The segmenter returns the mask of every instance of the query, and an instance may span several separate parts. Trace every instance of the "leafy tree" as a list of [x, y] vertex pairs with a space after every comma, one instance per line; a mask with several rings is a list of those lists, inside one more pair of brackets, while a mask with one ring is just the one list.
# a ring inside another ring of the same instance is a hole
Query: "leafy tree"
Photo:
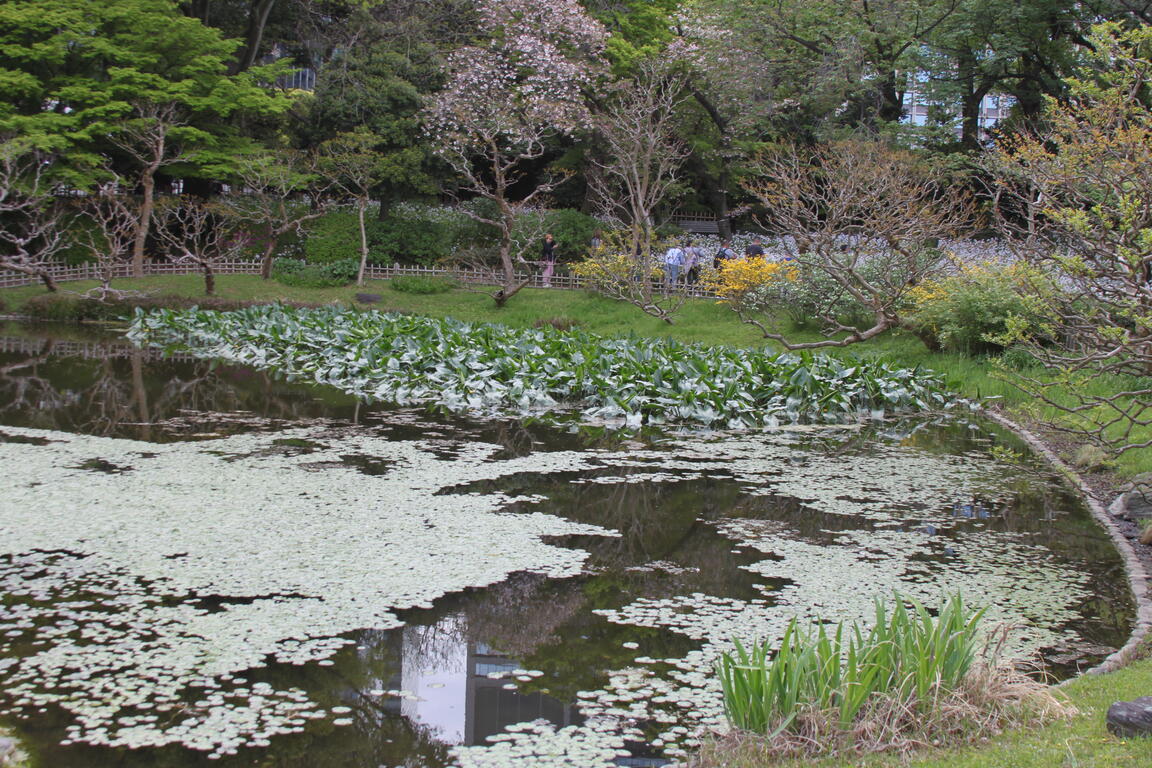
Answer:
[[77, 171], [99, 167], [98, 153], [108, 150], [106, 139], [121, 119], [140, 118], [136, 106], [176, 107], [189, 127], [203, 132], [195, 137], [198, 150], [215, 149], [220, 160], [233, 150], [240, 131], [227, 119], [235, 115], [274, 114], [288, 107], [288, 101], [264, 86], [275, 73], [262, 68], [236, 76], [227, 75], [227, 66], [237, 42], [223, 39], [217, 31], [179, 13], [172, 0], [123, 0], [113, 3], [91, 3], [80, 0], [14, 0], [0, 6], [0, 85], [6, 96], [0, 103], [0, 130], [27, 136], [37, 145], [63, 149]]
[[298, 5], [294, 3], [274, 0], [191, 0], [180, 4], [187, 14], [200, 20], [205, 25], [219, 28], [229, 37], [241, 37], [244, 42], [237, 50], [231, 70], [236, 73], [250, 68], [267, 48], [265, 44], [265, 34], [274, 10], [284, 11], [287, 6]]
[[[1021, 321], [1001, 339], [1022, 344], [1055, 375], [1047, 379], [1017, 373], [1009, 378], [1036, 398], [1066, 415], [1068, 421], [1056, 425], [1119, 453], [1152, 445], [1142, 430], [1152, 424], [1152, 281], [1152, 49], [1152, 27], [1142, 26], [1126, 29], [1112, 22], [1094, 29], [1089, 39], [1093, 49], [1083, 76], [1067, 79], [1068, 101], [1050, 100], [1044, 128], [1005, 138], [987, 164], [997, 176], [998, 223], [1020, 256], [1056, 278], [1063, 291], [1052, 298], [1057, 319], [1046, 328], [1047, 336], [1063, 340], [1059, 346], [1044, 346], [1029, 337]], [[1114, 388], [1104, 391], [1089, 383], [1104, 376], [1116, 377]]]
[[264, 236], [264, 246], [261, 255], [261, 275], [265, 280], [271, 276], [272, 262], [280, 240], [291, 232], [299, 233], [307, 222], [320, 218], [329, 211], [331, 200], [326, 194], [332, 182], [318, 173], [316, 156], [294, 151], [285, 150], [277, 153], [265, 153], [238, 158], [234, 173], [240, 185], [239, 193], [223, 197], [219, 202], [232, 218], [258, 228]]
[[[959, 0], [851, 0], [786, 0], [735, 5], [701, 0], [699, 26], [692, 37], [706, 55], [706, 64], [714, 73], [734, 68], [760, 73], [752, 81], [744, 77], [734, 84], [744, 108], [758, 111], [793, 138], [809, 137], [830, 121], [851, 126], [877, 126], [896, 122], [902, 117], [906, 76], [913, 68], [913, 55], [924, 41], [953, 14]], [[724, 84], [723, 76], [712, 80]]]
[[605, 48], [605, 54], [616, 72], [623, 75], [631, 73], [639, 62], [659, 56], [675, 36], [673, 30], [681, 3], [677, 0], [585, 0], [584, 5], [592, 16], [601, 22], [609, 34]]
[[11, 84], [11, 97], [0, 104], [0, 131], [17, 131], [39, 146], [56, 148], [64, 154], [73, 184], [88, 186], [98, 177], [107, 157], [129, 168], [142, 195], [133, 261], [134, 274], [141, 275], [158, 173], [181, 162], [185, 171], [210, 173], [228, 165], [232, 156], [248, 143], [231, 117], [275, 115], [288, 107], [288, 100], [267, 88], [276, 71], [258, 67], [233, 76], [227, 69], [237, 42], [223, 39], [219, 32], [180, 14], [173, 0], [128, 0], [107, 4], [71, 0], [17, 1], [0, 7], [0, 84]]
[[324, 143], [319, 149], [318, 169], [328, 176], [334, 188], [352, 203], [357, 213], [360, 247], [360, 261], [357, 279], [358, 286], [363, 284], [369, 252], [369, 245], [365, 218], [373, 189], [385, 172], [381, 156], [374, 149], [375, 140], [373, 135], [366, 130], [342, 134]]
[[[388, 210], [392, 201], [436, 193], [436, 171], [440, 169], [425, 138], [420, 115], [427, 95], [443, 83], [443, 62], [426, 26], [418, 20], [401, 27], [397, 21], [377, 18], [382, 12], [362, 10], [352, 15], [341, 34], [347, 40], [320, 69], [315, 92], [302, 103], [302, 120], [293, 127], [300, 146], [313, 148], [342, 133], [365, 130], [374, 136], [373, 150], [379, 155], [380, 177], [372, 196], [381, 201], [381, 216]], [[413, 9], [417, 17], [429, 10]]]

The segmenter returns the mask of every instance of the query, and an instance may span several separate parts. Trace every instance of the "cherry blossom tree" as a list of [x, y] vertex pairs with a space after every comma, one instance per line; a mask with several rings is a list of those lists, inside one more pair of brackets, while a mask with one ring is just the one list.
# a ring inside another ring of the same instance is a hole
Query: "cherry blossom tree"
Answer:
[[536, 205], [566, 179], [565, 175], [538, 171], [535, 166], [549, 154], [551, 140], [589, 126], [591, 118], [584, 98], [603, 65], [602, 55], [606, 38], [605, 30], [573, 0], [542, 3], [531, 0], [481, 0], [478, 9], [481, 31], [488, 42], [462, 48], [450, 56], [451, 79], [427, 111], [428, 128], [437, 151], [461, 179], [460, 191], [490, 201], [492, 213], [468, 209], [467, 213], [476, 220], [494, 227], [500, 232], [498, 289], [492, 296], [500, 307], [529, 282], [517, 278], [513, 256], [513, 231], [517, 218], [525, 208]]

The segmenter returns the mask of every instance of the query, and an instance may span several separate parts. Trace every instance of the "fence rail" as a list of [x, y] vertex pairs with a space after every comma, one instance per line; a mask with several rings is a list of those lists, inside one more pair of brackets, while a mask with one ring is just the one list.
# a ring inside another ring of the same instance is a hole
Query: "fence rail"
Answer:
[[184, 353], [171, 353], [157, 348], [141, 347], [120, 341], [112, 342], [91, 342], [68, 340], [47, 340], [13, 336], [0, 336], [0, 354], [22, 354], [34, 357], [55, 355], [103, 360], [113, 358], [140, 357], [144, 360], [170, 360], [193, 361], [200, 358]]
[[[482, 284], [495, 285], [500, 279], [492, 271], [413, 266], [382, 266], [368, 264], [365, 276], [370, 279], [389, 279], [400, 276], [444, 277], [463, 284], [476, 285]], [[54, 281], [61, 282], [101, 279], [102, 271], [95, 264], [88, 263], [80, 265], [54, 265], [47, 270]], [[172, 262], [144, 262], [144, 275], [199, 274], [202, 270], [197, 265]], [[213, 272], [217, 274], [260, 274], [260, 260], [228, 260], [214, 263]], [[42, 282], [36, 276], [0, 269], [0, 288], [25, 286]], [[570, 289], [583, 289], [586, 282], [573, 275], [565, 274], [554, 274], [550, 281], [551, 288]], [[714, 293], [698, 285], [688, 285], [678, 288], [692, 298], [715, 298]], [[545, 284], [541, 273], [516, 273], [517, 281], [527, 281], [528, 287], [543, 288]], [[120, 264], [107, 268], [107, 273], [114, 279], [132, 277], [131, 264]]]

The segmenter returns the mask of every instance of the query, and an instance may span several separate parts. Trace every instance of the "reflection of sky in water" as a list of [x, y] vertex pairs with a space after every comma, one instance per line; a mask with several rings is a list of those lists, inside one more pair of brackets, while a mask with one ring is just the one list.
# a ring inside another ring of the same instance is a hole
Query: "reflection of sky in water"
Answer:
[[452, 617], [436, 627], [436, 631], [420, 626], [405, 627], [403, 661], [402, 688], [414, 694], [415, 699], [406, 699], [402, 706], [403, 714], [428, 726], [440, 741], [450, 744], [464, 744], [466, 732], [469, 648], [458, 617]]
[[[568, 749], [570, 766], [601, 765], [629, 741], [653, 738], [690, 746], [691, 736], [668, 728], [710, 726], [717, 698], [706, 673], [728, 634], [772, 635], [783, 619], [774, 602], [800, 611], [845, 591], [821, 565], [871, 574], [874, 589], [908, 576], [950, 572], [988, 591], [1018, 581], [1017, 593], [1039, 601], [1018, 609], [1054, 623], [1045, 632], [1069, 646], [1117, 642], [1128, 624], [1127, 596], [1109, 591], [1116, 558], [1107, 542], [1068, 498], [986, 458], [987, 448], [1004, 437], [968, 427], [889, 427], [881, 444], [868, 430], [820, 430], [726, 438], [566, 435], [523, 424], [451, 422], [416, 413], [361, 409], [341, 395], [278, 382], [250, 371], [179, 361], [156, 362], [117, 347], [118, 358], [60, 358], [33, 342], [34, 362], [12, 368], [28, 350], [0, 342], [0, 424], [0, 448], [15, 466], [35, 447], [71, 457], [48, 470], [39, 492], [8, 479], [29, 503], [0, 514], [22, 516], [50, 491], [54, 502], [11, 532], [9, 547], [100, 551], [44, 571], [43, 554], [23, 562], [0, 559], [0, 586], [11, 594], [27, 588], [39, 567], [43, 591], [18, 598], [9, 618], [21, 636], [4, 638], [0, 677], [54, 680], [51, 664], [34, 643], [66, 640], [70, 613], [78, 632], [113, 625], [110, 640], [125, 638], [105, 613], [139, 624], [142, 644], [159, 616], [178, 619], [166, 629], [176, 648], [197, 647], [181, 632], [199, 630], [225, 675], [259, 667], [270, 647], [282, 662], [263, 673], [274, 691], [301, 690], [323, 716], [271, 737], [272, 762], [279, 766], [467, 765], [540, 764], [531, 751]], [[96, 768], [107, 755], [96, 747], [58, 747], [68, 715], [31, 712], [43, 768]], [[172, 530], [132, 535], [132, 517], [87, 506], [102, 489], [121, 489], [116, 498], [149, 497], [132, 514], [146, 518], [160, 508]], [[284, 581], [275, 567], [257, 576], [230, 569], [293, 563], [292, 541], [329, 548], [299, 571], [319, 576]], [[62, 608], [88, 585], [103, 579], [110, 595], [138, 588], [138, 597], [117, 607]], [[197, 491], [194, 470], [259, 508], [184, 503]], [[356, 628], [392, 626], [381, 649], [340, 650]], [[67, 677], [79, 695], [77, 715], [108, 723], [95, 690]], [[419, 568], [422, 577], [399, 587], [374, 580], [385, 563]], [[158, 443], [93, 442], [15, 427], [129, 437]], [[174, 447], [166, 441], [237, 434], [254, 429], [278, 432]], [[223, 690], [276, 699], [265, 688], [216, 677]], [[150, 650], [158, 664], [204, 670], [200, 663]], [[125, 768], [157, 766], [147, 749], [126, 755]], [[632, 761], [659, 764], [659, 751], [629, 745]], [[168, 753], [166, 767], [201, 765], [194, 753]], [[483, 745], [492, 734], [504, 739], [492, 747], [448, 753], [442, 745]], [[326, 429], [328, 419], [368, 421], [363, 430]], [[380, 511], [392, 504], [400, 527], [381, 530]], [[507, 726], [543, 718], [548, 728], [506, 731]], [[38, 410], [11, 393], [39, 391]], [[246, 765], [247, 747], [220, 765]], [[272, 724], [292, 714], [274, 708], [264, 713]], [[85, 663], [101, 666], [99, 641]], [[179, 591], [164, 585], [166, 575], [184, 580]], [[414, 608], [397, 619], [381, 607]], [[527, 681], [508, 676], [515, 668], [533, 672]], [[224, 641], [243, 638], [244, 653]], [[156, 685], [140, 674], [132, 686]]]

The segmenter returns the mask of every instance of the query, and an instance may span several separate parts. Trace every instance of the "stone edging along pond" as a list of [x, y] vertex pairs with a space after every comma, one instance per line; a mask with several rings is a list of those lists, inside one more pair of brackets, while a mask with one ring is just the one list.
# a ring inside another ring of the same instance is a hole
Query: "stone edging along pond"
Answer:
[[1123, 562], [1136, 610], [1134, 626], [1128, 640], [1122, 648], [1107, 657], [1099, 664], [1087, 670], [1083, 674], [1103, 674], [1122, 668], [1132, 661], [1137, 651], [1152, 632], [1152, 596], [1149, 589], [1149, 574], [1127, 538], [1120, 530], [1113, 518], [1124, 506], [1124, 494], [1120, 494], [1106, 509], [1093, 495], [1079, 474], [1058, 457], [1050, 447], [1033, 433], [1001, 414], [981, 408], [982, 414], [1017, 434], [1035, 451], [1046, 459], [1080, 495], [1097, 521], [1110, 536]]

